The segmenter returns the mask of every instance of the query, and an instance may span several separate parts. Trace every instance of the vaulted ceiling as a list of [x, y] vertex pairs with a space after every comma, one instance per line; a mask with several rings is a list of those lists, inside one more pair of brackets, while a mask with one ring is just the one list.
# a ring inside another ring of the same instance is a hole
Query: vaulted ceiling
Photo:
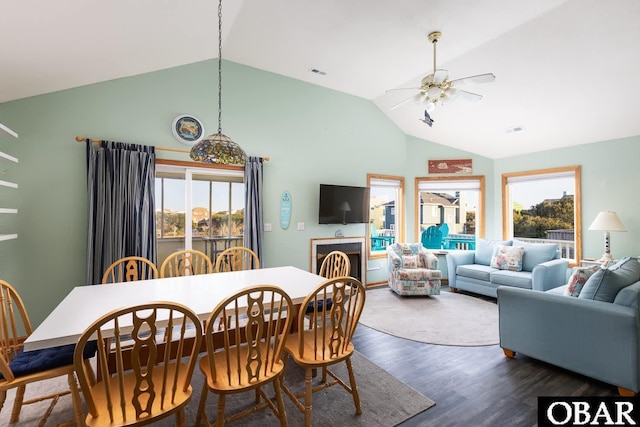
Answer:
[[[640, 61], [640, 0], [481, 0], [473, 1], [451, 0], [223, 0], [223, 58], [371, 100], [407, 134], [492, 158], [500, 158], [555, 148], [639, 135]], [[23, 0], [3, 2], [0, 20], [0, 103], [7, 101], [186, 64], [217, 57], [217, 0]], [[437, 66], [448, 70], [451, 79], [489, 72], [496, 75], [495, 83], [468, 85], [463, 89], [483, 95], [481, 102], [471, 102], [458, 98], [432, 112], [433, 128], [422, 122], [425, 108], [411, 101], [402, 103], [417, 92], [413, 90], [387, 90], [418, 87], [422, 78], [433, 71], [433, 48], [426, 35], [435, 30], [443, 33], [437, 48]]]

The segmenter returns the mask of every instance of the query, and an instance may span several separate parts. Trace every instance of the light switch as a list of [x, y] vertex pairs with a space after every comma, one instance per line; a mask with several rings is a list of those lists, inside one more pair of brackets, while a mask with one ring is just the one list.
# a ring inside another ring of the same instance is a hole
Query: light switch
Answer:
[[273, 231], [272, 230], [272, 224], [270, 223], [264, 223], [264, 231], [267, 232]]
[[305, 229], [304, 224], [304, 222], [298, 222], [297, 224], [297, 228], [300, 232], [301, 231]]

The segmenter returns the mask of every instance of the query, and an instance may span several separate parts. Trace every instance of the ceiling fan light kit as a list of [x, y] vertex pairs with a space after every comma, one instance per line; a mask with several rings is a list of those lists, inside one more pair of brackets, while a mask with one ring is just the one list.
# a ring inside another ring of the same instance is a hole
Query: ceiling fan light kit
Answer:
[[[437, 57], [436, 45], [443, 35], [439, 30], [428, 34], [428, 40], [433, 44], [433, 72], [422, 78], [418, 93], [412, 97], [415, 102], [428, 111], [433, 111], [438, 103], [442, 105], [451, 100], [459, 96], [472, 101], [478, 101], [482, 99], [481, 95], [454, 87], [456, 84], [469, 82], [478, 83], [486, 83], [495, 81], [495, 76], [491, 73], [481, 74], [453, 80], [449, 80], [447, 70], [437, 68]], [[393, 109], [405, 103], [404, 101], [390, 108]]]

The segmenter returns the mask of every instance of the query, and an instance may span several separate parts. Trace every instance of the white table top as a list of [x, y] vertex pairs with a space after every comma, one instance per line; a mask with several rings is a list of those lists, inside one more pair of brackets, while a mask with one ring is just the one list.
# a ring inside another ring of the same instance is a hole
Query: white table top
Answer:
[[90, 324], [101, 316], [117, 308], [157, 301], [171, 301], [180, 303], [190, 308], [203, 320], [207, 319], [216, 305], [226, 297], [246, 287], [264, 284], [275, 285], [283, 289], [291, 298], [294, 304], [298, 304], [326, 278], [295, 267], [288, 266], [233, 272], [219, 273], [111, 284], [80, 286], [74, 288], [33, 332], [24, 343], [24, 350], [28, 351], [76, 343], [81, 334]]

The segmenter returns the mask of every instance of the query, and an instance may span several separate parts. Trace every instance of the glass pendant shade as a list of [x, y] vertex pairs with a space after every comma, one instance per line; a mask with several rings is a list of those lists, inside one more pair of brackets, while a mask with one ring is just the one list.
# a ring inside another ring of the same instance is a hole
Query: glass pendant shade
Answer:
[[221, 133], [216, 133], [205, 138], [193, 146], [189, 155], [193, 160], [211, 164], [242, 165], [246, 164], [246, 154], [242, 148], [227, 136]]

